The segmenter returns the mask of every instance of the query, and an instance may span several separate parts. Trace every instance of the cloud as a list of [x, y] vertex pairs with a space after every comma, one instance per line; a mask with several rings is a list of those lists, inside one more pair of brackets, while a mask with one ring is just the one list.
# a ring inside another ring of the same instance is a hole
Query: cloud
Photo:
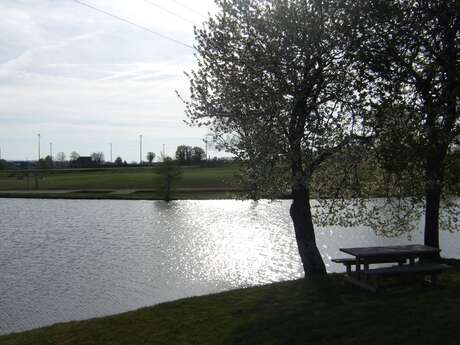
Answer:
[[[105, 146], [108, 140], [125, 144], [134, 151], [125, 151], [126, 159], [136, 159], [137, 153], [134, 146], [126, 144], [140, 133], [144, 133], [147, 144], [151, 135], [151, 146], [159, 146], [165, 142], [170, 146], [182, 144], [200, 144], [205, 129], [190, 128], [184, 125], [184, 106], [176, 96], [173, 90], [187, 91], [188, 83], [182, 72], [191, 70], [194, 65], [193, 51], [185, 47], [159, 37], [70, 1], [42, 0], [0, 2], [2, 15], [0, 45], [0, 146], [8, 148], [5, 155], [10, 159], [22, 159], [33, 156], [34, 137], [39, 130], [47, 140], [60, 141], [61, 147], [91, 151], [93, 146]], [[87, 1], [87, 2], [191, 45], [193, 37], [191, 25], [140, 0], [132, 1]], [[191, 12], [174, 2], [155, 1], [183, 16], [191, 16]], [[213, 9], [212, 0], [194, 1], [194, 7], [203, 12]], [[199, 22], [203, 19], [193, 12], [193, 21]]]

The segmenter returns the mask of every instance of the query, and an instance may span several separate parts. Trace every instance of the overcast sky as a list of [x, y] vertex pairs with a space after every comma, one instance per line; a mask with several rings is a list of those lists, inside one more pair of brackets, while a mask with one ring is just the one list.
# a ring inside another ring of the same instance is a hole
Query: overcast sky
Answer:
[[[188, 82], [183, 72], [191, 70], [196, 65], [192, 49], [96, 11], [71, 0], [1, 0], [0, 5], [1, 20], [0, 25], [0, 146], [4, 160], [37, 159], [37, 133], [41, 134], [42, 157], [49, 153], [49, 143], [53, 142], [53, 154], [63, 151], [68, 156], [73, 149], [83, 156], [101, 150], [109, 161], [109, 143], [113, 143], [113, 159], [118, 156], [128, 161], [139, 160], [139, 135], [143, 134], [143, 152], [154, 151], [158, 156], [164, 143], [168, 154], [174, 154], [176, 146], [182, 144], [203, 146], [202, 140], [207, 129], [188, 127], [185, 123], [184, 106], [174, 93], [175, 89], [187, 96]], [[86, 3], [186, 44], [194, 45], [193, 23], [200, 25], [207, 17], [208, 12], [215, 13], [215, 6], [212, 0], [80, 0]], [[153, 5], [157, 4], [175, 15]]]

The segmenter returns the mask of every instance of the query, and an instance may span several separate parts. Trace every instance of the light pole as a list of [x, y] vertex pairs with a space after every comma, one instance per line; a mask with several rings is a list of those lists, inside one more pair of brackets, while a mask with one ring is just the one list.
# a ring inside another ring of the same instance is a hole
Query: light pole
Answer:
[[211, 142], [212, 144], [212, 140], [208, 140], [208, 137], [212, 137], [212, 135], [208, 134], [206, 134], [204, 139], [203, 140], [204, 144], [205, 142], [205, 151], [206, 161], [208, 161], [208, 143]]
[[140, 165], [142, 165], [142, 135], [138, 136], [140, 137]]
[[110, 162], [113, 163], [112, 150], [112, 143], [109, 143], [110, 147]]
[[50, 157], [52, 160], [53, 157], [52, 144], [53, 146], [52, 142], [49, 143], [50, 147]]
[[40, 137], [40, 133], [37, 134], [38, 138], [38, 161], [39, 163], [41, 154], [40, 150], [40, 143], [41, 145], [40, 139], [41, 135]]

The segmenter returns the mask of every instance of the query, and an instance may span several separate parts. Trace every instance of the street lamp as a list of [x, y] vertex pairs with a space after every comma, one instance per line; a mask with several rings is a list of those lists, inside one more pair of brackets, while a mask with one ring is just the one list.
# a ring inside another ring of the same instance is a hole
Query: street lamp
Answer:
[[210, 134], [206, 134], [204, 139], [203, 140], [204, 144], [205, 142], [205, 149], [206, 161], [208, 161], [208, 143], [212, 143], [214, 141], [212, 140], [208, 140], [208, 137], [211, 137], [212, 139], [212, 135]]
[[37, 134], [38, 138], [38, 163], [40, 160], [41, 154], [40, 150], [40, 146], [41, 142], [40, 143], [41, 139], [40, 141], [41, 136], [40, 133]]
[[142, 135], [138, 136], [140, 137], [140, 165], [142, 165]]

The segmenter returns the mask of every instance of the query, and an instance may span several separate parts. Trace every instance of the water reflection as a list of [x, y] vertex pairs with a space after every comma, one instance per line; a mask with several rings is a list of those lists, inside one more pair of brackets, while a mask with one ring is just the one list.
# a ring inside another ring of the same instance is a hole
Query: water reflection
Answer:
[[[227, 289], [301, 277], [302, 272], [289, 214], [289, 201], [261, 202], [227, 200], [211, 201], [177, 201], [169, 203], [146, 201], [120, 201], [0, 199], [0, 334], [54, 323], [116, 313], [182, 297], [220, 291]], [[368, 229], [344, 229], [333, 227], [316, 229], [318, 244], [329, 272], [343, 269], [328, 260], [339, 255], [339, 247], [407, 243], [407, 238], [386, 239], [377, 237]], [[445, 256], [460, 256], [458, 235], [454, 234], [442, 234], [442, 245]], [[412, 242], [421, 242], [421, 233], [413, 234]]]

